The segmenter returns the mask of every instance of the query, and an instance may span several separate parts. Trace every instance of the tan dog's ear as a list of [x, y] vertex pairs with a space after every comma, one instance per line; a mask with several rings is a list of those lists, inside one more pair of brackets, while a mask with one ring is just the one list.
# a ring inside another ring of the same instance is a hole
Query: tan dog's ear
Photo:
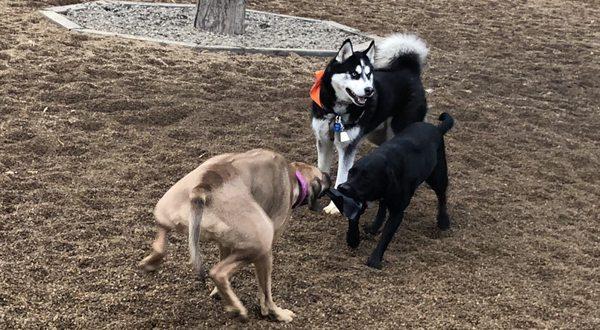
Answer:
[[321, 193], [323, 194], [332, 187], [332, 183], [330, 175], [326, 173], [322, 172], [323, 173], [324, 185], [323, 189]]
[[322, 186], [321, 181], [321, 180], [317, 178], [312, 181], [311, 182], [309, 192], [308, 201], [308, 205], [310, 210], [320, 212], [322, 209], [317, 201], [321, 191]]

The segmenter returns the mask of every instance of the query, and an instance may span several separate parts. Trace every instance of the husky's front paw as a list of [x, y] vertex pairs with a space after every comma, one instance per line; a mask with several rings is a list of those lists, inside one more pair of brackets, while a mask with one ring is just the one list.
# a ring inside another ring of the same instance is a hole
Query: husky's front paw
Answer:
[[333, 202], [329, 202], [331, 203], [323, 209], [325, 212], [325, 213], [333, 215], [337, 214], [341, 213], [340, 212], [336, 206]]
[[286, 309], [277, 308], [274, 312], [274, 314], [276, 318], [279, 322], [283, 322], [287, 323], [291, 322], [296, 315], [295, 313], [290, 310]]

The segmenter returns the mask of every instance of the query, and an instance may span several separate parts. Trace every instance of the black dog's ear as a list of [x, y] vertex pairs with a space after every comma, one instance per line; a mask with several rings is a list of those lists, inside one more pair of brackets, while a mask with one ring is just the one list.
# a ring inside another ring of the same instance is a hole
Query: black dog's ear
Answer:
[[321, 207], [317, 201], [321, 194], [321, 189], [322, 187], [321, 180], [317, 178], [311, 182], [310, 187], [308, 206], [311, 211], [321, 211]]
[[353, 49], [352, 44], [350, 39], [346, 39], [340, 48], [335, 58], [337, 62], [342, 63], [348, 59], [353, 53]]

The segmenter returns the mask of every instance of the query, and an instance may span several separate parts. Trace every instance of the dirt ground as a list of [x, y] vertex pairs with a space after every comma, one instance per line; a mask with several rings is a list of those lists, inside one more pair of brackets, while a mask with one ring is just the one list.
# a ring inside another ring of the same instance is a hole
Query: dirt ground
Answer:
[[[432, 48], [424, 78], [430, 109], [429, 121], [443, 111], [451, 112], [458, 124], [446, 137], [452, 184], [448, 203], [454, 229], [441, 235], [435, 228], [435, 196], [428, 189], [420, 189], [385, 257], [383, 271], [372, 270], [363, 265], [376, 240], [366, 239], [355, 252], [346, 248], [344, 219], [299, 209], [281, 242], [275, 247], [274, 296], [277, 303], [299, 314], [292, 324], [282, 325], [260, 317], [252, 268], [247, 267], [235, 276], [233, 287], [250, 311], [250, 321], [243, 325], [225, 315], [220, 302], [208, 298], [209, 288], [197, 284], [187, 263], [186, 236], [173, 235], [169, 258], [157, 274], [142, 274], [135, 265], [149, 250], [154, 231], [151, 208], [171, 184], [211, 155], [260, 147], [276, 149], [290, 159], [317, 162], [308, 110], [312, 72], [323, 67], [327, 59], [196, 52], [183, 48], [73, 34], [50, 23], [35, 12], [46, 5], [73, 4], [76, 0], [0, 0], [0, 328], [207, 328], [211, 327], [394, 328], [600, 328], [600, 175], [600, 4], [596, 1], [517, 0], [499, 1], [349, 1], [250, 1], [249, 7], [281, 13], [329, 19], [381, 35], [395, 31], [416, 31]], [[216, 262], [216, 248], [204, 245], [207, 264]]]

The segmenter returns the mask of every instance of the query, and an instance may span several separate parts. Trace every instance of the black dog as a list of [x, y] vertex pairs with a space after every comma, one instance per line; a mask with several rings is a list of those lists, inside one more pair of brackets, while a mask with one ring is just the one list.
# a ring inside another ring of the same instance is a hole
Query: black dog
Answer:
[[444, 231], [450, 227], [450, 221], [446, 208], [446, 193], [448, 182], [447, 167], [443, 135], [453, 126], [454, 119], [446, 112], [438, 116], [441, 123], [437, 126], [428, 123], [420, 122], [411, 124], [393, 138], [361, 159], [350, 169], [348, 180], [338, 187], [336, 192], [333, 188], [329, 194], [335, 204], [350, 220], [346, 239], [349, 246], [355, 249], [360, 243], [358, 221], [365, 209], [366, 202], [379, 200], [381, 210], [369, 230], [376, 233], [384, 222], [386, 209], [389, 211], [389, 218], [385, 225], [380, 241], [368, 260], [366, 265], [380, 269], [383, 255], [387, 247], [403, 218], [404, 212], [418, 186], [425, 181], [436, 193], [438, 200], [437, 226]]

